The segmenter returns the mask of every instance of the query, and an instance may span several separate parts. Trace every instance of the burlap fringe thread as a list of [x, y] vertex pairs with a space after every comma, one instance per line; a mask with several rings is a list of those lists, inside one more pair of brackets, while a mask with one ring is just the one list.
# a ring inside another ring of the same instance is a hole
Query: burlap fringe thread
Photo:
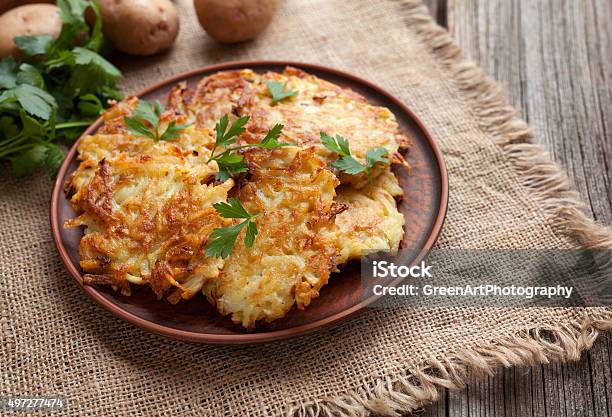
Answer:
[[[605, 307], [585, 312], [583, 319], [564, 326], [530, 329], [513, 336], [492, 341], [477, 347], [425, 362], [415, 369], [407, 369], [403, 375], [379, 379], [374, 386], [365, 386], [337, 397], [305, 402], [295, 402], [288, 406], [286, 415], [292, 417], [336, 416], [341, 417], [359, 417], [371, 415], [396, 416], [415, 410], [437, 400], [440, 388], [457, 389], [463, 388], [471, 375], [492, 375], [497, 367], [526, 366], [553, 361], [578, 360], [582, 352], [592, 346], [600, 332], [612, 329], [612, 312]], [[452, 75], [453, 80], [481, 124], [481, 129], [492, 137], [506, 153], [526, 191], [536, 197], [542, 209], [548, 216], [550, 226], [556, 233], [583, 248], [601, 248], [612, 249], [612, 230], [597, 224], [586, 215], [578, 193], [571, 189], [567, 175], [553, 162], [544, 147], [532, 143], [533, 133], [527, 124], [516, 116], [515, 110], [509, 105], [503, 91], [475, 64], [463, 58], [462, 52], [445, 30], [433, 22], [426, 7], [419, 0], [399, 0], [406, 17], [406, 24], [424, 37], [443, 65]]]

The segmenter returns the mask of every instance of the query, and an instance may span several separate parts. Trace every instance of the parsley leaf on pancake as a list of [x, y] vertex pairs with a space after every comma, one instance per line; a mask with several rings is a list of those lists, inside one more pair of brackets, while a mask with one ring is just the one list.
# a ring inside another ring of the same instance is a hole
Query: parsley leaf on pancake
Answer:
[[381, 147], [370, 149], [366, 152], [366, 165], [362, 164], [351, 155], [348, 141], [340, 135], [336, 134], [335, 138], [324, 132], [320, 132], [321, 143], [329, 150], [334, 153], [338, 154], [340, 158], [332, 163], [333, 166], [350, 175], [355, 175], [364, 172], [369, 175], [371, 170], [377, 162], [388, 164], [390, 162], [387, 158], [388, 152], [385, 148]]
[[[281, 124], [277, 124], [271, 129], [267, 133], [260, 143], [229, 147], [228, 146], [236, 143], [238, 136], [245, 131], [245, 126], [249, 120], [249, 116], [243, 116], [232, 123], [228, 130], [229, 121], [229, 117], [226, 113], [215, 125], [216, 139], [207, 162], [216, 161], [218, 166], [219, 171], [216, 178], [221, 181], [225, 181], [235, 174], [247, 171], [247, 166], [242, 155], [236, 153], [237, 150], [252, 147], [258, 147], [268, 149], [272, 149], [289, 145], [288, 143], [282, 143], [278, 141], [282, 130], [284, 126]], [[223, 152], [216, 154], [215, 153], [219, 147], [223, 147], [227, 148]]]
[[222, 202], [214, 204], [213, 206], [220, 216], [226, 218], [243, 218], [247, 219], [251, 217], [251, 216], [244, 208], [241, 204], [240, 201], [234, 198], [229, 198], [228, 202]]
[[380, 147], [378, 148], [374, 148], [367, 151], [366, 156], [366, 163], [369, 168], [373, 167], [375, 163], [379, 162], [387, 164], [390, 162], [387, 158], [388, 152], [385, 148]]
[[272, 101], [271, 104], [274, 105], [283, 100], [287, 98], [297, 96], [299, 91], [286, 90], [286, 85], [280, 83], [276, 81], [270, 81], [266, 80], [265, 83], [272, 97]]
[[346, 156], [348, 157], [343, 157], [332, 163], [334, 164], [331, 165], [350, 175], [355, 175], [360, 173], [366, 170], [366, 167], [361, 164], [351, 156]]
[[243, 222], [226, 228], [218, 228], [214, 229], [210, 236], [211, 241], [207, 245], [206, 255], [216, 257], [227, 258], [231, 253], [241, 230], [246, 226], [245, 243], [245, 247], [251, 247], [258, 232], [257, 227], [253, 220], [259, 213], [250, 214], [245, 210], [240, 201], [234, 198], [230, 198], [227, 203], [225, 201], [212, 205], [222, 218], [245, 219]]
[[159, 122], [164, 109], [158, 100], [152, 104], [144, 100], [139, 100], [138, 104], [131, 117], [126, 117], [124, 119], [129, 131], [137, 136], [149, 137], [155, 141], [164, 140], [171, 140], [179, 137], [181, 131], [190, 125], [184, 124], [177, 124], [175, 120], [171, 121], [163, 132], [160, 132]]
[[261, 148], [271, 149], [283, 146], [290, 145], [287, 143], [282, 143], [278, 142], [280, 135], [284, 125], [280, 124], [276, 124], [267, 134], [264, 138], [257, 146]]

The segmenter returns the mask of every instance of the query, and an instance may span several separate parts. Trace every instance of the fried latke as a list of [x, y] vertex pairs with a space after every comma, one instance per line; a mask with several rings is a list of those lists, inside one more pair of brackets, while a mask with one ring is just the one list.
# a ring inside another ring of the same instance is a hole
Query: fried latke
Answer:
[[238, 198], [249, 213], [259, 213], [256, 222], [259, 233], [252, 248], [246, 248], [243, 241], [239, 240], [217, 279], [208, 281], [203, 288], [208, 298], [222, 314], [230, 314], [233, 321], [251, 329], [259, 319], [268, 322], [284, 316], [295, 305], [300, 309], [306, 308], [328, 281], [330, 273], [335, 265], [336, 247], [328, 230], [334, 227], [335, 215], [343, 209], [333, 201], [338, 180], [330, 171], [325, 169], [325, 163], [315, 155], [313, 147], [302, 150], [294, 147], [278, 149], [272, 152], [259, 150], [248, 152], [247, 157], [251, 178], [240, 187]]

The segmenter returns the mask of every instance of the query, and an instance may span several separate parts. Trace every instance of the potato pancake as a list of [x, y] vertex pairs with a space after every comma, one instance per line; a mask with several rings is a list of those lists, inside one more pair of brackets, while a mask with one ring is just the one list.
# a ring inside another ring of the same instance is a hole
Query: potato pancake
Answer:
[[339, 265], [353, 259], [358, 259], [369, 253], [380, 251], [394, 253], [398, 250], [403, 234], [404, 216], [397, 210], [397, 204], [395, 199], [403, 194], [396, 177], [390, 170], [386, 170], [369, 184], [358, 190], [349, 185], [338, 188], [336, 202], [347, 207], [345, 211], [336, 216], [335, 227], [331, 230], [335, 237], [334, 241], [339, 245], [339, 256], [336, 260]]
[[[203, 78], [193, 90], [180, 83], [170, 93], [167, 108], [130, 98], [117, 103], [103, 114], [103, 126], [95, 134], [81, 138], [77, 147], [80, 164], [65, 185], [77, 217], [65, 222], [65, 227], [84, 227], [79, 249], [85, 284], [109, 285], [129, 296], [132, 284], [149, 286], [157, 297], [175, 303], [201, 292], [220, 312], [248, 329], [283, 317], [293, 308], [306, 309], [340, 265], [374, 251], [397, 251], [403, 235], [404, 218], [397, 209], [396, 198], [403, 194], [389, 164], [404, 162], [398, 151], [408, 143], [390, 110], [370, 104], [361, 95], [290, 67], [284, 72], [259, 74], [249, 70], [220, 72]], [[321, 141], [321, 132], [340, 136], [349, 153]], [[285, 92], [285, 98], [274, 100], [270, 82]], [[334, 163], [348, 156], [354, 171]], [[368, 153], [377, 150], [376, 159]]]
[[339, 182], [331, 172], [325, 169], [325, 163], [316, 156], [312, 147], [302, 150], [293, 147], [279, 149], [272, 152], [258, 150], [247, 153], [251, 179], [241, 186], [237, 197], [249, 212], [261, 213], [256, 221], [259, 232], [252, 248], [246, 248], [240, 240], [224, 266], [218, 278], [207, 282], [204, 287], [204, 292], [222, 314], [230, 314], [233, 321], [251, 329], [258, 320], [271, 321], [284, 316], [295, 304], [300, 310], [307, 306], [313, 298], [317, 297], [322, 286], [326, 284], [335, 263], [336, 253], [334, 237], [327, 231], [335, 226], [334, 222], [335, 216], [343, 208], [334, 204], [335, 189]]
[[131, 100], [110, 111], [99, 134], [82, 138], [78, 146], [80, 165], [66, 185], [67, 189], [74, 192], [70, 202], [79, 216], [66, 222], [65, 227], [84, 226], [84, 235], [80, 243], [80, 262], [87, 283], [109, 284], [119, 288], [125, 295], [130, 293], [129, 283], [150, 285], [159, 299], [172, 287], [177, 287], [172, 300], [178, 297], [189, 298], [199, 291], [205, 279], [216, 276], [223, 263], [220, 259], [205, 257], [203, 251], [208, 236], [213, 229], [228, 223], [226, 219], [220, 218], [212, 206], [215, 202], [225, 201], [227, 194], [234, 184], [232, 180], [216, 185], [212, 184], [216, 170], [204, 162], [210, 151], [202, 144], [207, 142], [201, 132], [187, 131], [177, 142], [157, 141], [128, 134], [113, 116], [113, 112], [128, 110], [136, 104]]

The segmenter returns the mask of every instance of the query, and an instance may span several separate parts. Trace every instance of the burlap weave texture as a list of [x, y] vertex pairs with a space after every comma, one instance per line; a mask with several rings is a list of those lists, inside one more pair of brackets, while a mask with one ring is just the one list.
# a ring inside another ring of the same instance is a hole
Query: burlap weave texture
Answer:
[[[520, 310], [475, 308], [423, 310], [392, 309], [367, 311], [334, 327], [306, 337], [268, 345], [231, 347], [200, 346], [164, 339], [144, 332], [115, 318], [88, 299], [62, 267], [49, 231], [48, 210], [52, 181], [42, 175], [24, 179], [11, 179], [6, 166], [0, 167], [0, 395], [31, 394], [63, 394], [68, 400], [67, 415], [182, 415], [231, 416], [388, 414], [410, 410], [436, 399], [438, 386], [460, 387], [469, 371], [488, 372], [496, 366], [518, 365], [553, 359], [574, 359], [592, 344], [598, 333], [612, 326], [612, 311], [605, 309], [572, 309]], [[179, 0], [182, 29], [176, 45], [170, 52], [153, 58], [121, 59], [125, 91], [133, 93], [166, 77], [201, 66], [232, 60], [267, 59], [302, 61], [343, 69], [376, 83], [400, 98], [421, 118], [442, 148], [449, 173], [450, 197], [447, 221], [438, 243], [439, 248], [571, 248], [581, 246], [612, 247], [612, 233], [581, 215], [578, 198], [568, 189], [564, 175], [553, 166], [541, 149], [530, 144], [531, 132], [513, 113], [494, 85], [473, 65], [464, 61], [446, 33], [434, 25], [425, 8], [416, 1], [285, 0], [271, 27], [258, 40], [233, 47], [216, 45], [199, 29], [190, 0]]]

